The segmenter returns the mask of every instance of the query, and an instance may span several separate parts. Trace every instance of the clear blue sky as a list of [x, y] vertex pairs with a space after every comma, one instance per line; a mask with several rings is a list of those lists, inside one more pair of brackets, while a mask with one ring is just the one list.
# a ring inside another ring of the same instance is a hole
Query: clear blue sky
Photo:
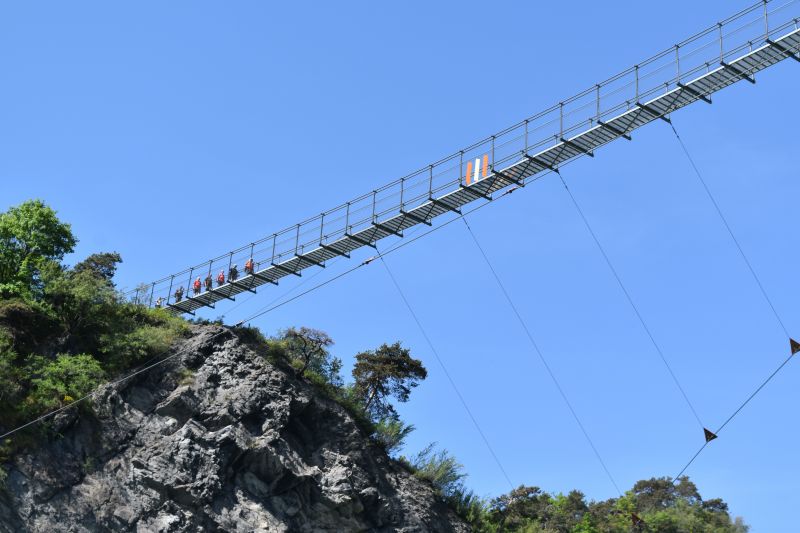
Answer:
[[[268, 3], [264, 2], [6, 3], [0, 12], [0, 184], [0, 210], [37, 196], [52, 205], [82, 239], [72, 262], [92, 252], [118, 250], [124, 258], [118, 282], [125, 287], [158, 278], [280, 229], [409, 172], [589, 86], [749, 4], [677, 0], [668, 6], [626, 2]], [[716, 427], [787, 354], [787, 343], [665, 123], [655, 123], [636, 133], [633, 143], [618, 142], [567, 168], [564, 173], [706, 425]], [[551, 177], [475, 214], [471, 222], [619, 484], [625, 489], [642, 477], [675, 475], [703, 439], [699, 430], [557, 181]], [[515, 484], [535, 484], [551, 491], [581, 490], [594, 499], [616, 495], [508, 309], [462, 225], [454, 224], [388, 258], [452, 375]], [[800, 336], [796, 266], [800, 257], [796, 217], [800, 66], [788, 61], [760, 75], [756, 86], [741, 83], [715, 96], [713, 105], [697, 104], [674, 115], [675, 122], [790, 330]], [[400, 339], [426, 364], [431, 375], [400, 411], [417, 429], [407, 443], [411, 453], [433, 440], [452, 451], [469, 471], [468, 484], [484, 496], [509, 489], [381, 267], [376, 263], [256, 321], [268, 333], [295, 324], [327, 330], [337, 342], [334, 352], [349, 365], [355, 352]], [[797, 454], [798, 363], [793, 361], [703, 454], [688, 472], [705, 497], [722, 497], [759, 532], [788, 532], [796, 528]], [[228, 322], [237, 322], [301, 280], [297, 278], [248, 300], [218, 307]], [[350, 265], [339, 260], [316, 278], [321, 281]]]

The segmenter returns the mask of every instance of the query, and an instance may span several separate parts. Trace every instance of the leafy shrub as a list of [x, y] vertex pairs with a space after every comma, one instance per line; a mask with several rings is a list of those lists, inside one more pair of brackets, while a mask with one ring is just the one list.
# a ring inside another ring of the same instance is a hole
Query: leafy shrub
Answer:
[[26, 407], [30, 414], [37, 414], [57, 408], [69, 402], [64, 398], [69, 396], [77, 399], [86, 395], [95, 389], [102, 381], [105, 375], [100, 363], [91, 356], [86, 354], [72, 355], [60, 355], [53, 361], [48, 361], [40, 357], [33, 357], [28, 366], [28, 370], [37, 377], [31, 379], [31, 390], [25, 401]]
[[375, 431], [372, 437], [385, 449], [388, 454], [393, 454], [403, 447], [405, 438], [416, 429], [412, 424], [406, 424], [397, 417], [390, 417], [381, 419], [375, 423]]
[[463, 519], [477, 530], [484, 532], [493, 532], [498, 531], [497, 525], [493, 525], [489, 520], [488, 509], [488, 504], [485, 499], [478, 496], [472, 491], [462, 486], [459, 486], [453, 490], [450, 496], [446, 498], [446, 503]]
[[435, 450], [436, 443], [431, 443], [409, 460], [414, 469], [416, 477], [428, 481], [445, 499], [463, 488], [462, 482], [466, 475], [463, 471], [463, 466], [446, 449]]

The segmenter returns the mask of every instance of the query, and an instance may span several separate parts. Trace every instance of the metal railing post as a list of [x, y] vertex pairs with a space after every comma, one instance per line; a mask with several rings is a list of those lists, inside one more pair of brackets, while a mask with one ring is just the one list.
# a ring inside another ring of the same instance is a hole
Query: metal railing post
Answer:
[[560, 101], [559, 106], [559, 112], [560, 110], [559, 117], [560, 127], [559, 138], [563, 138], [564, 130], [564, 115], [563, 117], [564, 103]]
[[152, 302], [154, 294], [155, 284], [156, 283], [152, 283], [151, 286], [151, 290], [148, 304], [148, 308], [152, 307]]
[[460, 151], [460, 155], [459, 176], [459, 185], [463, 185], [464, 177], [463, 161], [464, 151], [462, 151], [464, 150]]
[[600, 91], [601, 87], [600, 84], [596, 84], [596, 115], [597, 115], [596, 119], [599, 124], [601, 113], [601, 108]]
[[401, 187], [400, 196], [400, 211], [404, 211], [404, 184], [405, 178], [401, 178], [400, 183]]
[[170, 281], [170, 285], [168, 291], [168, 295], [166, 303], [166, 305], [169, 305], [169, 302], [172, 295], [172, 288], [174, 280], [174, 275], [172, 275]]
[[320, 244], [322, 244], [324, 233], [324, 219], [325, 213], [321, 213], [320, 220], [320, 235], [319, 240]]
[[277, 233], [273, 234], [273, 240], [272, 253], [271, 264], [274, 265], [275, 263], [276, 242], [277, 240]]
[[433, 178], [433, 165], [429, 165], [429, 198], [432, 198]]
[[763, 4], [764, 8], [764, 12], [765, 34], [765, 39], [769, 39], [769, 31], [768, 10], [768, 0], [764, 0]]
[[187, 284], [187, 289], [186, 294], [187, 292], [187, 298], [189, 297], [188, 295], [191, 294], [190, 291], [192, 287], [192, 279], [194, 266], [190, 270], [189, 279], [188, 286]]
[[677, 83], [681, 82], [680, 58], [679, 51], [679, 45], [676, 44], [675, 47], [676, 61]]
[[720, 64], [724, 63], [724, 55], [723, 34], [723, 27], [722, 23], [718, 23], [719, 36], [720, 54]]
[[635, 73], [635, 100], [638, 104], [639, 100], [639, 65], [635, 65], [634, 69]]
[[492, 135], [491, 140], [491, 157], [492, 171], [494, 171], [495, 159], [495, 135]]
[[346, 214], [345, 231], [345, 235], [348, 235], [350, 230], [349, 220], [350, 210], [350, 202], [346, 202]]
[[376, 204], [377, 190], [373, 190], [372, 201], [372, 223], [374, 224], [376, 221]]
[[297, 223], [296, 238], [295, 250], [294, 255], [298, 255], [299, 244], [300, 230], [301, 224]]
[[529, 121], [527, 118], [524, 122], [524, 140], [525, 144], [524, 149], [524, 154], [527, 155], [528, 149], [528, 134], [529, 136], [528, 127]]

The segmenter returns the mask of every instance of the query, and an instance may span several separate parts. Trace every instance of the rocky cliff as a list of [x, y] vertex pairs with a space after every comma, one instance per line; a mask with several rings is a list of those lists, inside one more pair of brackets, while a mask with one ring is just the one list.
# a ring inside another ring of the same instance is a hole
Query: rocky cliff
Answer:
[[468, 527], [435, 498], [433, 490], [386, 456], [381, 448], [373, 444], [346, 410], [280, 363], [269, 363], [255, 345], [243, 341], [236, 332], [216, 326], [193, 326], [193, 335], [175, 346], [173, 360], [122, 383], [106, 386], [94, 400], [90, 412], [67, 411], [54, 419], [49, 438], [31, 444], [31, 451], [17, 456], [9, 466], [5, 489], [0, 489], [0, 531], [70, 532], [119, 531], [262, 531], [289, 532], [364, 531], [468, 531]]

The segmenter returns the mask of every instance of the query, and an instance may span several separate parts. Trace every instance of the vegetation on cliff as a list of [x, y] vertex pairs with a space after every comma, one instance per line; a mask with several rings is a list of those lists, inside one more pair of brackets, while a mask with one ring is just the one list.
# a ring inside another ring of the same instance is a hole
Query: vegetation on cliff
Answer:
[[[186, 322], [161, 309], [150, 309], [126, 300], [113, 284], [113, 276], [122, 258], [116, 252], [96, 253], [70, 267], [62, 263], [64, 256], [73, 251], [77, 241], [69, 225], [60, 221], [53, 210], [40, 201], [29, 201], [0, 214], [0, 433], [84, 396], [108, 379], [117, 376], [168, 350], [175, 340], [187, 331]], [[305, 328], [289, 328], [270, 340], [254, 329], [238, 328], [239, 335], [249, 336], [268, 358], [293, 365], [295, 374], [313, 383], [319, 391], [343, 405], [367, 434], [410, 471], [433, 486], [441, 499], [450, 504], [476, 531], [606, 533], [635, 529], [664, 532], [746, 533], [747, 527], [738, 519], [732, 519], [722, 499], [702, 500], [696, 486], [685, 477], [675, 481], [664, 477], [640, 481], [622, 496], [604, 501], [588, 501], [580, 491], [554, 495], [532, 486], [523, 486], [493, 499], [480, 498], [466, 487], [464, 469], [450, 453], [431, 445], [411, 457], [396, 456], [414, 427], [400, 419], [394, 403], [408, 401], [414, 388], [428, 376], [425, 367], [398, 342], [357, 354], [350, 384], [341, 377], [342, 361], [330, 353], [334, 341], [323, 331]], [[16, 441], [0, 442], [0, 464], [13, 453]]]
[[162, 310], [148, 309], [126, 301], [115, 288], [112, 279], [121, 258], [116, 252], [94, 254], [71, 267], [60, 263], [64, 256], [72, 252], [77, 242], [69, 224], [60, 221], [53, 210], [39, 200], [26, 202], [0, 215], [0, 385], [0, 429], [12, 427], [26, 420], [69, 403], [89, 393], [107, 378], [128, 369], [169, 348], [177, 336], [185, 331], [185, 322]]

